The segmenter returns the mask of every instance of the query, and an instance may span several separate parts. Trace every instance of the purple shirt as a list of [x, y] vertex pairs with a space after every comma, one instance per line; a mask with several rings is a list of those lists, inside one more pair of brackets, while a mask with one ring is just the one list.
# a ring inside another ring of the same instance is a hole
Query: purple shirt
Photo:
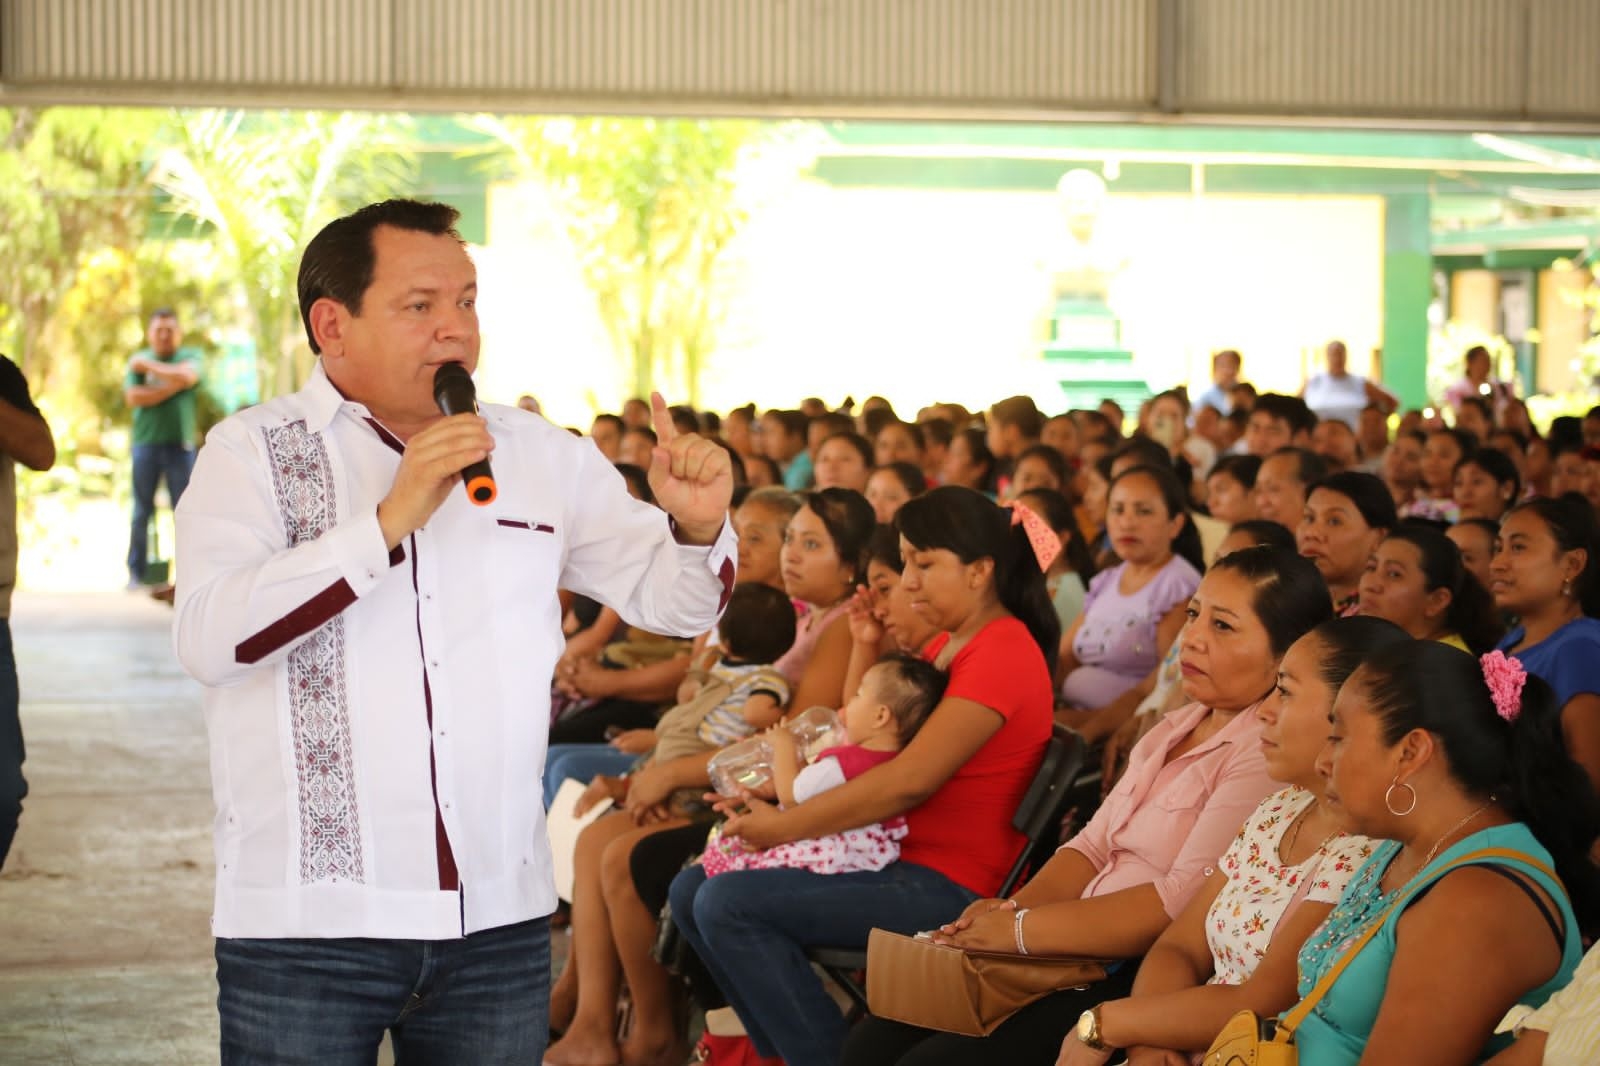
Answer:
[[1069, 674], [1062, 686], [1062, 699], [1071, 707], [1082, 709], [1101, 708], [1121, 695], [1156, 668], [1162, 650], [1157, 645], [1157, 624], [1176, 605], [1188, 602], [1200, 582], [1200, 573], [1184, 558], [1175, 555], [1142, 588], [1130, 594], [1121, 593], [1119, 585], [1128, 565], [1124, 563], [1092, 579], [1072, 651], [1080, 665]]

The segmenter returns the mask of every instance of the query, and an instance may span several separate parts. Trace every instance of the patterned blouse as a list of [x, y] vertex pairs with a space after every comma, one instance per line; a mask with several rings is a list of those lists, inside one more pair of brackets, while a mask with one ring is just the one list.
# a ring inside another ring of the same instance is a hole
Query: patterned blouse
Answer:
[[1206, 930], [1216, 970], [1210, 983], [1240, 985], [1250, 976], [1267, 951], [1277, 924], [1299, 899], [1331, 904], [1338, 900], [1352, 876], [1372, 852], [1372, 842], [1364, 837], [1337, 834], [1322, 843], [1317, 851], [1296, 867], [1280, 864], [1280, 846], [1287, 829], [1313, 801], [1312, 793], [1293, 786], [1266, 797], [1248, 819], [1218, 865], [1229, 879], [1209, 909]]

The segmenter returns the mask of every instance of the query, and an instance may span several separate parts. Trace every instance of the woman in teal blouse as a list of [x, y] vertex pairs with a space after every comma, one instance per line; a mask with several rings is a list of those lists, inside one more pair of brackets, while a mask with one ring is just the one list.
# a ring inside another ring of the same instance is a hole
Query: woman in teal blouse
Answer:
[[[1581, 959], [1581, 935], [1600, 918], [1600, 873], [1585, 854], [1600, 831], [1600, 812], [1586, 778], [1562, 745], [1559, 712], [1548, 686], [1496, 652], [1480, 659], [1438, 642], [1417, 641], [1378, 653], [1346, 682], [1335, 704], [1320, 768], [1330, 779], [1326, 800], [1350, 832], [1387, 840], [1352, 880], [1340, 901], [1300, 953], [1300, 993], [1306, 996], [1372, 923], [1381, 926], [1296, 1032], [1300, 1066], [1464, 1066], [1482, 1061], [1504, 1044], [1492, 1036], [1497, 1022], [1518, 1002], [1535, 1008], [1567, 982]], [[1487, 847], [1512, 852], [1444, 872], [1449, 862]]]

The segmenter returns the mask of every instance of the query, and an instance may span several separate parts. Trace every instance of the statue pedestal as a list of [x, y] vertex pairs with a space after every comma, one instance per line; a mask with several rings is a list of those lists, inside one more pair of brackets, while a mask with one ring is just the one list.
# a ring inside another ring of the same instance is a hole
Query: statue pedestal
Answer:
[[1071, 295], [1058, 298], [1052, 321], [1052, 339], [1043, 347], [1043, 357], [1057, 380], [1067, 405], [1071, 409], [1095, 408], [1102, 399], [1112, 399], [1130, 413], [1153, 394], [1150, 387], [1134, 364], [1132, 352], [1121, 346], [1120, 321], [1104, 300], [1096, 296]]

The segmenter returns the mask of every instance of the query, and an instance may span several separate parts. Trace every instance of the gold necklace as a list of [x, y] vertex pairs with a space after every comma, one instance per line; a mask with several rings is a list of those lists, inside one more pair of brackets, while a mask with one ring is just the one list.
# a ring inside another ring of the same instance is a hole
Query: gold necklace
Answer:
[[1496, 801], [1492, 796], [1486, 803], [1471, 812], [1438, 838], [1421, 863], [1409, 873], [1404, 881], [1398, 882], [1403, 885], [1429, 865], [1437, 855], [1445, 840], [1464, 827], [1474, 819], [1488, 809]]
[[[1291, 825], [1289, 831], [1289, 839], [1285, 841], [1281, 848], [1281, 857], [1285, 865], [1289, 864], [1289, 858], [1305, 824], [1311, 820], [1314, 815], [1322, 809], [1319, 801], [1314, 799], [1311, 803]], [[1335, 829], [1316, 850], [1320, 851], [1330, 841], [1339, 834], [1339, 830]]]

